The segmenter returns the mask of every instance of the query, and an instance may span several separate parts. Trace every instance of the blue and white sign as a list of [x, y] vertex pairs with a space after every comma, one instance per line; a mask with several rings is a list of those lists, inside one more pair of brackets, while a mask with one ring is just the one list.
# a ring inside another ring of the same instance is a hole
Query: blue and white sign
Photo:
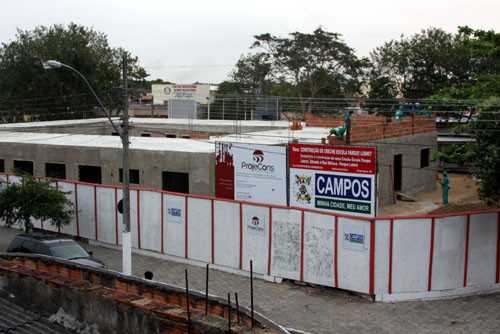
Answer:
[[172, 201], [167, 201], [167, 222], [180, 223], [182, 222], [182, 205], [180, 202]]
[[364, 228], [360, 226], [343, 225], [343, 248], [346, 249], [358, 251], [365, 251], [365, 235]]

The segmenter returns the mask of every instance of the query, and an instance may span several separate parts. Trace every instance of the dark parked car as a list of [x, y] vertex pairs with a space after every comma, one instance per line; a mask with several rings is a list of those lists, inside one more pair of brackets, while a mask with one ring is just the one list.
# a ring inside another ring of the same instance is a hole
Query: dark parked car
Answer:
[[60, 258], [81, 264], [101, 268], [106, 268], [106, 265], [100, 260], [95, 258], [75, 241], [71, 239], [57, 235], [44, 233], [34, 232], [35, 233], [22, 234], [15, 236], [8, 248], [7, 252], [13, 252], [39, 254]]

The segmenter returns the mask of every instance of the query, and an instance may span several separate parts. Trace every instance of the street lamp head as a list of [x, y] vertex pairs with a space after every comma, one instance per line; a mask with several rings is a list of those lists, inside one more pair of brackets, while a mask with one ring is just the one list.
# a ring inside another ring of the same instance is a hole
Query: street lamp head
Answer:
[[44, 70], [45, 69], [49, 69], [60, 68], [62, 67], [62, 63], [58, 62], [60, 61], [52, 60], [48, 60], [47, 62], [43, 63]]

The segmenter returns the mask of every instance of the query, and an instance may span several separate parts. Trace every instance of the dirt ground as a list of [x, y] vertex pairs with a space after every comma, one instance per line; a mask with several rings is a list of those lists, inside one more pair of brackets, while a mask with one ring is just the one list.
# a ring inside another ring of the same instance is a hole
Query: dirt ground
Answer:
[[477, 192], [478, 185], [476, 181], [472, 179], [471, 175], [463, 174], [457, 174], [449, 173], [450, 181], [449, 197], [447, 206], [442, 204], [442, 193], [440, 183], [443, 175], [439, 174], [440, 180], [436, 180], [436, 189], [432, 191], [422, 193], [412, 197], [417, 201], [411, 201], [398, 199], [396, 204], [386, 205], [379, 206], [378, 216], [404, 216], [415, 215], [455, 213], [469, 211], [492, 210], [490, 209], [500, 208], [500, 203], [493, 206], [489, 206], [479, 200]]

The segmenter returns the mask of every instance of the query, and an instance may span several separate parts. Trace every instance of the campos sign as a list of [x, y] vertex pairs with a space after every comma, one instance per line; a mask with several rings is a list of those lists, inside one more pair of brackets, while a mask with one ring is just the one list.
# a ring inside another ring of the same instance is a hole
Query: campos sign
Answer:
[[286, 205], [286, 147], [282, 146], [273, 146], [253, 145], [241, 143], [232, 143], [216, 142], [216, 196], [226, 198], [245, 201], [266, 203], [277, 205]]
[[331, 211], [366, 217], [375, 217], [375, 148], [345, 147], [337, 146], [290, 144], [290, 151], [290, 204], [294, 206]]

